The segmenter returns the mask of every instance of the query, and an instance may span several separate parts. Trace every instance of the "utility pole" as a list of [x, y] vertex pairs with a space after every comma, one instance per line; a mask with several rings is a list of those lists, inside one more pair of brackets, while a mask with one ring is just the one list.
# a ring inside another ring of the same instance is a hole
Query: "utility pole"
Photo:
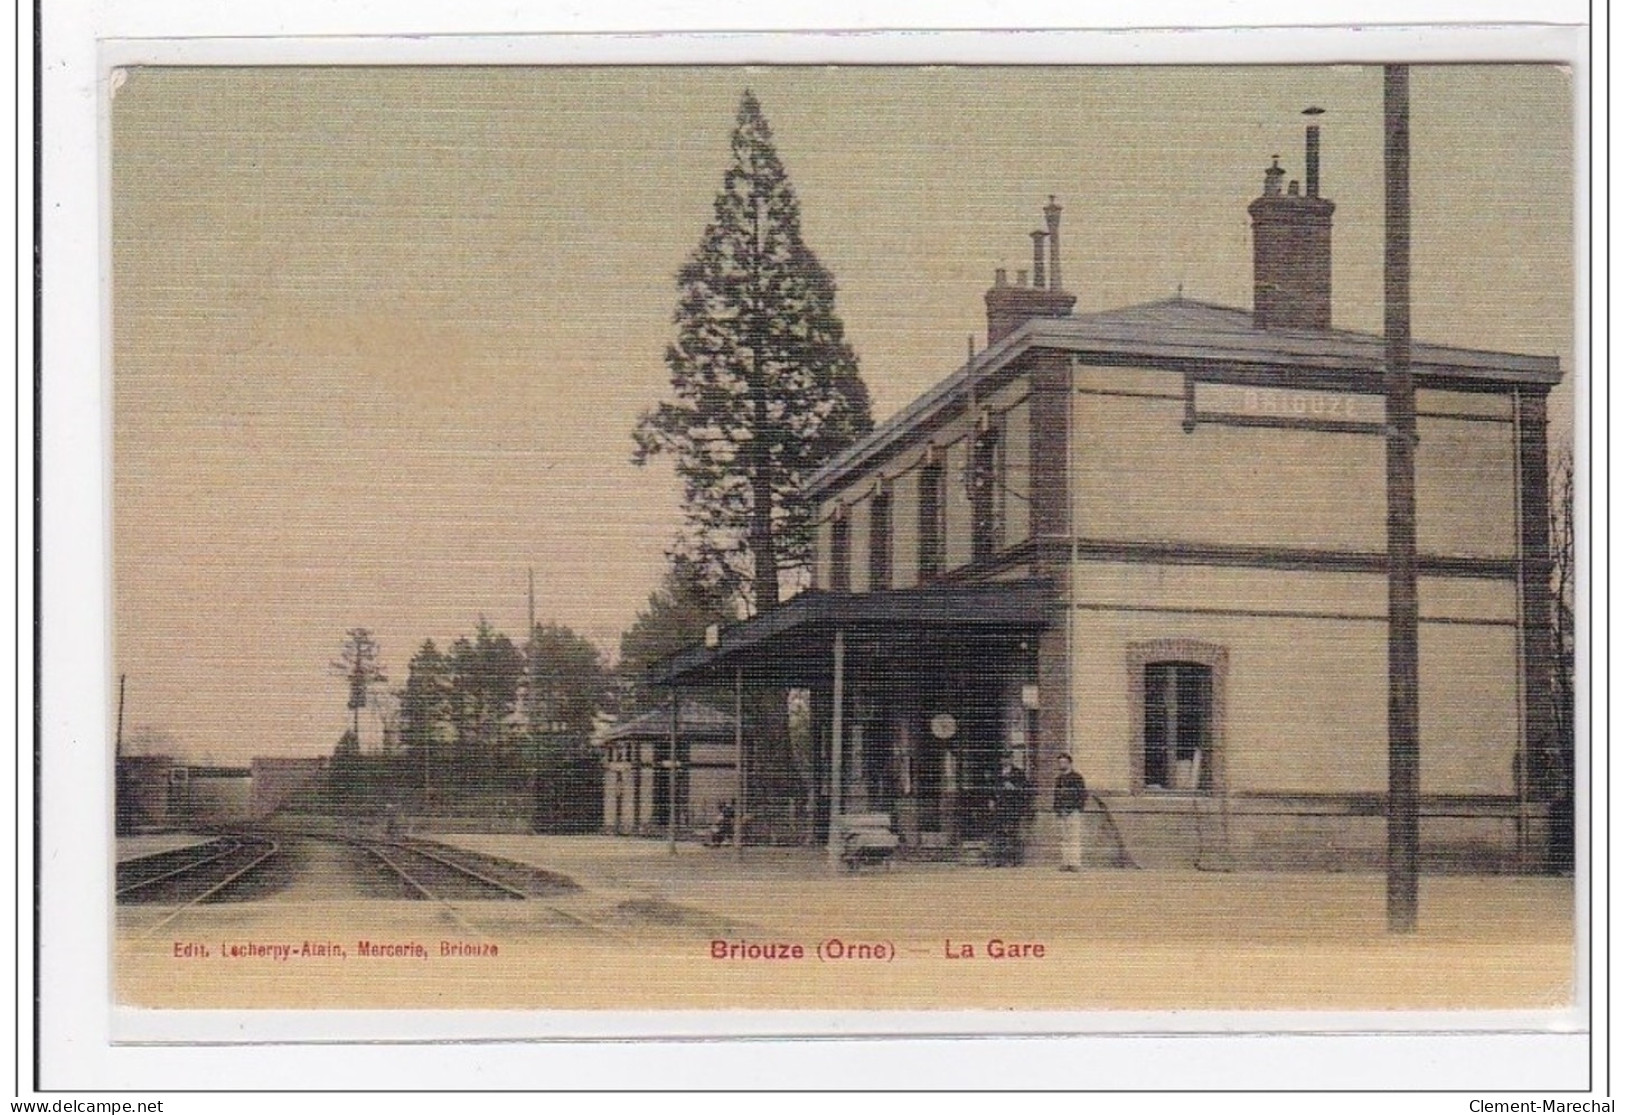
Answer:
[[116, 727], [115, 750], [116, 757], [122, 757], [122, 742], [125, 702], [125, 696], [127, 675], [122, 673], [120, 677], [119, 700]]
[[1414, 382], [1411, 369], [1410, 274], [1409, 118], [1408, 65], [1388, 65], [1384, 67], [1385, 236], [1384, 283], [1387, 503], [1389, 590], [1389, 764], [1387, 874], [1387, 915], [1389, 932], [1413, 933], [1417, 923], [1419, 850], [1419, 666], [1415, 482], [1416, 415]]
[[743, 711], [743, 668], [736, 665], [734, 701], [736, 785], [733, 840], [737, 857], [743, 858], [744, 838], [748, 783], [744, 742]]
[[531, 825], [533, 829], [543, 820], [545, 812], [542, 799], [543, 788], [540, 773], [543, 726], [539, 715], [540, 683], [536, 626], [534, 568], [528, 568], [527, 621], [525, 649], [525, 679], [526, 749], [529, 754], [530, 801], [532, 812]]
[[827, 845], [832, 863], [839, 863], [842, 835], [839, 827], [844, 808], [843, 795], [845, 773], [843, 767], [845, 680], [844, 629], [836, 628], [833, 641], [830, 816]]
[[534, 732], [537, 728], [540, 719], [538, 715], [541, 696], [539, 652], [536, 629], [535, 580], [533, 567], [528, 572], [527, 623], [525, 647], [526, 682], [526, 701], [525, 708], [529, 728]]
[[121, 835], [132, 829], [134, 808], [133, 789], [128, 783], [128, 776], [122, 763], [122, 742], [127, 674], [121, 673], [115, 737], [115, 773], [114, 821], [115, 835]]
[[680, 692], [674, 683], [671, 688], [670, 727], [667, 791], [668, 817], [668, 852], [672, 855], [677, 855], [677, 817], [678, 795], [677, 791], [678, 751], [680, 731]]

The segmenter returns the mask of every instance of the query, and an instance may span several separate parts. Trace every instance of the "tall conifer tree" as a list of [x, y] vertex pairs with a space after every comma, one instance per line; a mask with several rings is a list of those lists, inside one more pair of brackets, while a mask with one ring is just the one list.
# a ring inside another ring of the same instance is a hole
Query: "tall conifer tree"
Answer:
[[753, 611], [765, 611], [780, 602], [780, 577], [805, 577], [813, 552], [813, 512], [799, 497], [803, 484], [814, 471], [872, 428], [869, 396], [835, 307], [836, 282], [802, 239], [799, 205], [756, 97], [744, 92], [731, 142], [732, 159], [700, 244], [678, 276], [677, 339], [665, 353], [676, 397], [643, 414], [635, 431], [635, 462], [670, 452], [684, 486], [685, 529], [677, 553], [698, 565], [715, 584], [736, 595]]

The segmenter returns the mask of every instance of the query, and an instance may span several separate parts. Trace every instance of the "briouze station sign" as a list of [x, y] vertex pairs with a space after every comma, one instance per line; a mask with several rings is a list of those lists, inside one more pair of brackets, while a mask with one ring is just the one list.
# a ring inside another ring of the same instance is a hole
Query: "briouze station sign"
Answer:
[[1204, 417], [1229, 416], [1247, 418], [1368, 423], [1383, 423], [1386, 419], [1383, 395], [1319, 390], [1306, 390], [1198, 382], [1195, 393], [1196, 410]]

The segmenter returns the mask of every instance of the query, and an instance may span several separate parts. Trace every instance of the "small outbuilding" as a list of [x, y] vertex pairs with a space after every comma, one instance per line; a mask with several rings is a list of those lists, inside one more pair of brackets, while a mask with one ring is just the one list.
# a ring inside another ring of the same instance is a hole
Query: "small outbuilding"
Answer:
[[[670, 825], [672, 799], [670, 777], [672, 718], [669, 708], [660, 708], [608, 726], [593, 738], [603, 763], [603, 832], [630, 835], [665, 833]], [[699, 701], [683, 700], [677, 726], [676, 826], [685, 831], [710, 822], [722, 805], [736, 798], [735, 718]]]
[[175, 762], [169, 755], [119, 755], [116, 764], [115, 829], [120, 836], [165, 827], [170, 823], [171, 784]]

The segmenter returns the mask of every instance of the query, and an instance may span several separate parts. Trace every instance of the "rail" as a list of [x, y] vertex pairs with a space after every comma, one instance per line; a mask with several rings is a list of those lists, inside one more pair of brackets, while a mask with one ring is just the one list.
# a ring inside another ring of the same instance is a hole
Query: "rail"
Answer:
[[[211, 841], [198, 848], [182, 850], [188, 852], [204, 852], [203, 856], [182, 863], [174, 868], [116, 887], [115, 898], [123, 897], [171, 879], [175, 879], [232, 855], [243, 846], [240, 840], [225, 838]], [[176, 858], [177, 852], [167, 851], [126, 861], [118, 865], [121, 870], [138, 870], [146, 863]]]
[[150, 937], [189, 910], [226, 890], [251, 874], [277, 854], [280, 849], [279, 843], [273, 840], [252, 837], [234, 841], [234, 845], [229, 851], [206, 857], [168, 874], [169, 879], [175, 879], [248, 849], [257, 853], [241, 866], [227, 872], [224, 877], [207, 885], [203, 890], [175, 906], [168, 913], [146, 928], [141, 937]]

